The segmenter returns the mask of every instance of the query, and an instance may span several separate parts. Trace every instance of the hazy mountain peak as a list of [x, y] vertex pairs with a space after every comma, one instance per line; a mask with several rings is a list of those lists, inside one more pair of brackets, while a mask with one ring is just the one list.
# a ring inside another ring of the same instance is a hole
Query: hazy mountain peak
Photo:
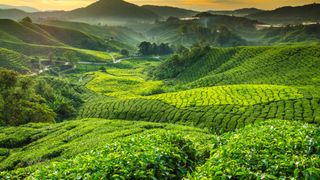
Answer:
[[16, 9], [21, 10], [27, 12], [33, 13], [34, 12], [39, 12], [39, 10], [32, 7], [26, 6], [15, 6], [3, 4], [0, 4], [0, 9]]

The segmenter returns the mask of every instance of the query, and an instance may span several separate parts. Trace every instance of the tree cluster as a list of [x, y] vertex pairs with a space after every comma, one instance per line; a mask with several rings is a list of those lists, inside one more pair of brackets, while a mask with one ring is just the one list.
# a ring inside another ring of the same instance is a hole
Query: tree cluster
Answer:
[[195, 44], [190, 48], [186, 48], [182, 46], [177, 48], [176, 53], [170, 57], [152, 72], [152, 76], [153, 76], [158, 79], [165, 79], [177, 77], [184, 69], [190, 66], [194, 63], [195, 63], [208, 53], [211, 49], [208, 45]]
[[80, 97], [72, 89], [63, 87], [58, 89], [53, 89], [51, 85], [42, 79], [35, 79], [31, 77], [25, 77], [19, 76], [19, 74], [13, 71], [7, 70], [0, 70], [0, 125], [11, 125], [11, 126], [24, 124], [32, 122], [51, 122], [60, 121], [72, 117], [76, 112], [76, 108], [80, 106], [83, 102]]
[[173, 48], [171, 48], [169, 44], [165, 43], [158, 44], [154, 43], [152, 43], [144, 41], [145, 42], [140, 43], [139, 47], [138, 45], [139, 51], [139, 53], [142, 55], [167, 55], [173, 53]]

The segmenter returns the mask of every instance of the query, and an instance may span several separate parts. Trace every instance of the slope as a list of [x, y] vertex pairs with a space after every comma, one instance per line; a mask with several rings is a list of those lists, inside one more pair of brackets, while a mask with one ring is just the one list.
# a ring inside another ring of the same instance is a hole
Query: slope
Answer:
[[276, 24], [299, 24], [308, 21], [313, 21], [317, 22], [320, 21], [320, 4], [313, 3], [315, 4], [311, 4], [302, 6], [290, 7], [291, 6], [286, 7], [282, 7], [274, 10], [260, 12], [248, 15], [246, 17], [257, 20], [267, 23]]
[[3, 19], [14, 19], [16, 20], [21, 19], [31, 14], [25, 12], [21, 10], [15, 9], [0, 9], [0, 18]]
[[31, 13], [34, 12], [39, 12], [39, 10], [32, 7], [26, 6], [15, 6], [4, 4], [0, 4], [0, 9], [16, 9]]
[[[219, 136], [208, 135], [205, 131], [185, 127], [161, 124], [126, 122], [113, 121], [89, 119], [61, 124], [61, 128], [57, 131], [57, 126], [47, 129], [43, 125], [39, 127], [31, 124], [19, 129], [24, 130], [24, 134], [14, 133], [9, 127], [1, 130], [11, 137], [18, 137], [22, 139], [28, 137], [38, 137], [35, 141], [24, 145], [24, 149], [31, 154], [37, 154], [41, 151], [37, 147], [50, 147], [52, 141], [56, 144], [62, 140], [64, 144], [60, 148], [42, 159], [58, 157], [48, 162], [25, 168], [7, 172], [1, 172], [0, 177], [13, 179], [32, 178], [39, 179], [43, 178], [60, 179], [79, 177], [84, 177], [90, 179], [98, 178], [119, 179], [149, 179], [153, 178], [162, 179], [169, 177], [173, 179], [226, 179], [232, 177], [242, 179], [257, 179], [266, 177], [271, 179], [284, 178], [295, 178], [316, 179], [320, 177], [318, 168], [320, 162], [318, 145], [320, 141], [319, 137], [320, 133], [319, 127], [296, 122], [273, 120], [247, 127], [239, 131]], [[79, 146], [75, 146], [81, 142], [94, 145], [89, 148], [80, 146], [85, 153], [80, 153], [68, 159], [65, 155], [75, 150], [79, 153]], [[26, 157], [15, 162], [23, 167], [24, 160], [34, 163], [37, 158], [30, 156], [28, 161]], [[99, 146], [85, 138], [93, 138], [99, 141]], [[7, 156], [9, 150], [3, 149], [3, 155]], [[40, 130], [44, 130], [41, 137], [37, 136]], [[79, 137], [79, 131], [85, 134]], [[82, 126], [81, 122], [88, 126]], [[49, 144], [39, 143], [43, 141]], [[96, 123], [100, 126], [92, 125]], [[5, 140], [9, 138], [1, 138]]]
[[0, 68], [3, 68], [17, 71], [18, 72], [23, 73], [30, 72], [29, 65], [29, 59], [25, 56], [16, 52], [2, 48], [0, 48]]
[[157, 15], [152, 12], [148, 10], [122, 0], [100, 0], [84, 8], [81, 8], [73, 10], [67, 13], [67, 16], [71, 17], [73, 19], [106, 19], [110, 18], [115, 19], [140, 19], [153, 20], [157, 18]]
[[[136, 45], [146, 39], [145, 38], [142, 34], [141, 34], [130, 29], [125, 27], [115, 26], [104, 26], [92, 25], [84, 23], [76, 22], [65, 21], [53, 20], [48, 20], [41, 23], [51, 26], [54, 26], [63, 28], [76, 30], [84, 32], [88, 34], [91, 34], [98, 37], [111, 43], [113, 41], [117, 41], [122, 44], [120, 48], [125, 48], [127, 43], [128, 44], [132, 46], [136, 46]], [[132, 47], [127, 47], [129, 49], [134, 48]]]
[[160, 17], [165, 19], [169, 17], [178, 17], [180, 18], [185, 17], [189, 17], [193, 16], [199, 12], [197, 12], [192, 10], [177, 8], [178, 7], [163, 6], [147, 5], [143, 5], [142, 8], [147, 9], [150, 11], [154, 12], [156, 14]]
[[16, 37], [27, 43], [39, 44], [54, 45], [62, 45], [58, 41], [47, 36], [41, 32], [40, 32], [35, 29], [25, 26], [21, 23], [12, 20], [6, 19], [0, 19], [0, 25], [1, 23], [0, 30], [1, 31]]
[[[97, 119], [84, 119], [80, 120], [68, 121], [57, 124], [29, 124], [17, 127], [0, 127], [0, 147], [1, 151], [0, 160], [0, 171], [19, 168], [41, 163], [47, 161], [62, 161], [75, 156], [80, 153], [91, 151], [97, 148], [104, 147], [109, 143], [120, 141], [123, 139], [131, 139], [140, 136], [159, 135], [164, 133], [181, 135], [199, 140], [214, 137], [205, 131], [195, 128], [179, 126], [167, 124], [160, 124], [143, 122]], [[192, 135], [197, 135], [193, 137]]]
[[223, 11], [215, 10], [207, 11], [213, 14], [219, 15], [223, 15], [236, 16], [242, 17], [256, 13], [261, 12], [263, 12], [263, 10], [255, 8], [242, 8], [244, 9], [240, 9], [228, 11]]

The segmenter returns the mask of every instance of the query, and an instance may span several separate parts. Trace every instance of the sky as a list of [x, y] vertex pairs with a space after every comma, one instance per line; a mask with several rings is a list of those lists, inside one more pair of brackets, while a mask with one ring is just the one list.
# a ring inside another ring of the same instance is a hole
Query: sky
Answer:
[[[262, 9], [274, 9], [278, 7], [285, 6], [294, 6], [307, 4], [312, 3], [320, 3], [320, 0], [126, 0], [129, 2], [140, 5], [149, 4], [158, 5], [173, 6], [191, 9], [198, 10], [227, 10], [243, 8], [248, 7], [254, 7]], [[68, 10], [75, 9], [80, 7], [84, 7], [96, 1], [97, 0], [0, 0], [0, 4], [5, 4], [21, 6], [30, 6], [36, 8], [40, 10]]]

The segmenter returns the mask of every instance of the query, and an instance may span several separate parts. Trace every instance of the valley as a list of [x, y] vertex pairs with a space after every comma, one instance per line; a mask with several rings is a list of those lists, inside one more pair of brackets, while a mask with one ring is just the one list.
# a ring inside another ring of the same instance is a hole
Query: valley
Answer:
[[[210, 10], [203, 12], [168, 6], [145, 5], [141, 6], [120, 0], [100, 0], [86, 7], [67, 11], [42, 12], [33, 8], [14, 6], [19, 9], [13, 10], [11, 6], [0, 6], [0, 179], [320, 179], [320, 23], [304, 24], [308, 21], [320, 22], [319, 4], [278, 8], [274, 10], [265, 10], [250, 8], [226, 11]], [[7, 11], [20, 11], [14, 17]]]

